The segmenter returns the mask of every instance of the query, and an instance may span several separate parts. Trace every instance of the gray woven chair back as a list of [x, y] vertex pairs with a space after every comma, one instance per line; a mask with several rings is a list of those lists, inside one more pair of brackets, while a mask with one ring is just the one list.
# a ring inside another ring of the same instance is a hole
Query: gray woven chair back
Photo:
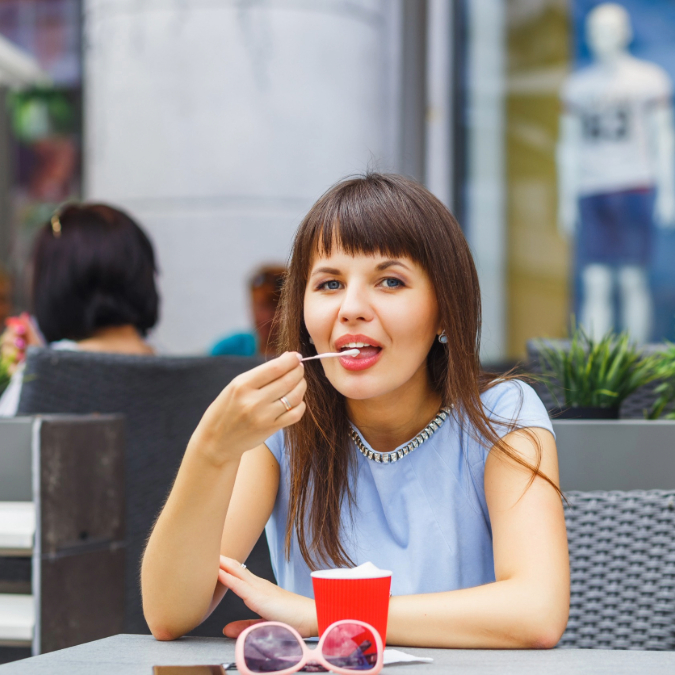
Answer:
[[663, 650], [675, 650], [675, 491], [653, 491], [620, 492], [567, 492], [569, 503], [565, 510], [569, 542], [572, 580], [570, 618], [559, 647], [577, 648]]
[[[654, 382], [637, 390], [622, 403], [620, 410], [620, 419], [643, 419], [645, 410], [650, 409], [656, 399], [655, 389], [659, 382]], [[527, 343], [527, 351], [528, 361], [525, 368], [530, 374], [537, 375], [542, 374], [540, 351], [538, 341], [530, 339]], [[558, 402], [556, 402], [546, 386], [541, 382], [534, 382], [533, 385], [548, 411], [558, 407]], [[646, 355], [663, 348], [663, 345], [645, 345], [642, 350]], [[557, 347], [563, 347], [569, 344], [569, 340], [550, 340], [549, 342]], [[564, 401], [559, 401], [561, 406]]]
[[[148, 633], [142, 611], [139, 581], [139, 565], [145, 542], [155, 520], [169, 492], [189, 439], [206, 408], [235, 376], [258, 364], [257, 360], [238, 357], [200, 357], [196, 358], [146, 357], [60, 351], [45, 349], [30, 349], [27, 356], [24, 384], [19, 405], [20, 414], [51, 413], [123, 413], [126, 418], [127, 449], [126, 464], [126, 584], [125, 633]], [[254, 616], [233, 593], [229, 593], [212, 617], [194, 633], [201, 635], [222, 636], [222, 628], [227, 621]], [[274, 579], [264, 534], [249, 558], [248, 567], [265, 578]]]

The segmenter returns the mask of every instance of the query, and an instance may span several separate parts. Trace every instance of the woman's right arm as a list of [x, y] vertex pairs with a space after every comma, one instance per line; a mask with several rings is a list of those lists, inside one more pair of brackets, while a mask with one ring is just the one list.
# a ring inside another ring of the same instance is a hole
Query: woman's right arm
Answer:
[[[214, 592], [217, 600], [222, 596], [217, 587], [221, 550], [244, 557], [253, 547], [272, 508], [278, 481], [278, 466], [263, 441], [280, 429], [295, 423], [302, 417], [305, 407], [303, 399], [306, 387], [304, 368], [295, 353], [286, 354], [237, 377], [227, 386], [206, 412], [190, 441], [170, 495], [151, 534], [142, 563], [141, 580], [145, 618], [154, 636], [162, 640], [175, 639], [196, 627], [213, 608]], [[283, 395], [293, 407], [288, 413], [280, 399]], [[255, 495], [250, 489], [257, 473]]]

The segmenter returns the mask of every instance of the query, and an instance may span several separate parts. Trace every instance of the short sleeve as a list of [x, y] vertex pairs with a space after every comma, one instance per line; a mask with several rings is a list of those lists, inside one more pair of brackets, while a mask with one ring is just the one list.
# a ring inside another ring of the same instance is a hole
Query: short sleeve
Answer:
[[665, 70], [653, 64], [649, 64], [654, 66], [652, 76], [646, 85], [649, 89], [649, 101], [657, 104], [661, 103], [666, 104], [670, 104], [673, 96], [673, 89], [672, 80]]
[[498, 383], [484, 393], [481, 398], [487, 415], [492, 423], [497, 434], [502, 438], [515, 428], [539, 427], [549, 431], [555, 436], [549, 415], [543, 403], [532, 387], [519, 380], [511, 380]]
[[285, 448], [284, 429], [281, 429], [265, 441], [266, 446], [274, 456], [280, 466], [281, 466]]

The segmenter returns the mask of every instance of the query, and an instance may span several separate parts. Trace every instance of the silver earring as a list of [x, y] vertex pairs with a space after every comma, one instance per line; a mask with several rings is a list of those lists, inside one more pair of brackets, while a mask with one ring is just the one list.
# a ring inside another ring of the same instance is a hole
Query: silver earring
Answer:
[[310, 335], [309, 339], [309, 343], [313, 345], [314, 345], [314, 341], [312, 337]]
[[444, 329], [438, 336], [438, 342], [442, 344], [447, 344], [448, 342], [448, 338]]

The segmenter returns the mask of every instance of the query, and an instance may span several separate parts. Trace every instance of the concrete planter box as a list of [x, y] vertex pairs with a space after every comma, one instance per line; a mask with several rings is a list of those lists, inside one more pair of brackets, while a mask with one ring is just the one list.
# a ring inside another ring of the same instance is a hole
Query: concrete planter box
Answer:
[[124, 491], [125, 423], [120, 415], [45, 415], [0, 419], [0, 663], [27, 656], [28, 648], [35, 654], [49, 652], [117, 634], [123, 631], [125, 565], [124, 545], [125, 509]]
[[621, 420], [560, 420], [552, 422], [557, 438], [561, 485], [563, 491], [675, 489], [675, 421]]

